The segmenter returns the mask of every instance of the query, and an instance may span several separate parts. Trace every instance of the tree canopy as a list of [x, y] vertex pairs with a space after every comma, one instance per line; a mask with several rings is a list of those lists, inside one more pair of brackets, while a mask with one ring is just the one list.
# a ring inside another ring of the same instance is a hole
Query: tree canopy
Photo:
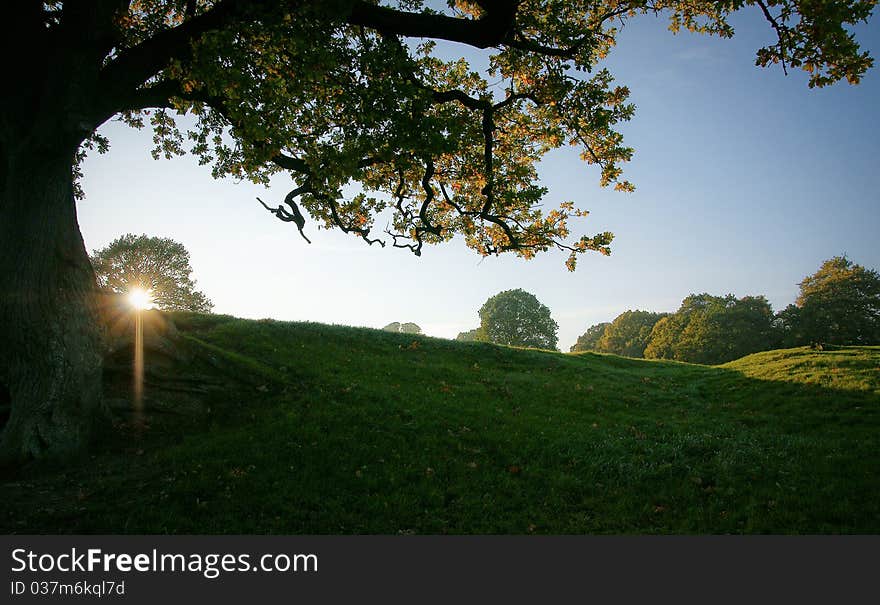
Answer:
[[630, 357], [643, 357], [645, 348], [648, 343], [653, 327], [666, 314], [635, 310], [622, 313], [605, 329], [596, 344], [595, 350]]
[[611, 322], [605, 322], [593, 325], [583, 334], [571, 348], [570, 352], [593, 351], [632, 357], [643, 357], [645, 348], [649, 341], [654, 325], [668, 314], [634, 310], [629, 310], [619, 315]]
[[182, 310], [208, 313], [213, 308], [213, 304], [202, 292], [195, 290], [195, 283], [191, 277], [190, 254], [182, 244], [169, 238], [127, 234], [116, 239], [100, 250], [95, 250], [91, 258], [99, 287], [107, 291], [119, 294], [126, 294], [137, 288], [148, 291], [155, 307], [165, 310]]
[[538, 301], [534, 295], [521, 289], [515, 289], [501, 292], [489, 298], [479, 310], [480, 321], [479, 339], [498, 344], [549, 349], [556, 349], [558, 324], [551, 318], [550, 309]]
[[393, 322], [381, 328], [384, 329], [382, 330], [396, 333], [415, 334], [421, 334], [422, 331], [421, 327], [414, 323], [410, 322], [403, 323], [397, 322]]
[[675, 314], [661, 318], [654, 327], [644, 353], [646, 358], [661, 358], [707, 364], [719, 364], [739, 358], [752, 353], [772, 348], [776, 343], [776, 334], [773, 324], [774, 318], [770, 304], [763, 296], [748, 296], [738, 299], [734, 295], [720, 296], [702, 294], [688, 296]]
[[867, 344], [880, 344], [880, 273], [854, 263], [843, 255], [825, 261], [816, 273], [805, 278], [800, 284], [800, 293], [795, 304], [785, 309], [779, 316], [786, 345], [793, 346], [815, 343], [822, 343], [846, 345]]
[[[153, 125], [157, 155], [174, 156], [190, 150], [215, 173], [266, 183], [274, 172], [288, 171], [296, 183], [280, 205], [263, 203], [270, 212], [302, 229], [308, 214], [322, 227], [337, 227], [372, 243], [407, 248], [420, 255], [423, 244], [445, 241], [461, 233], [467, 245], [484, 255], [510, 251], [527, 258], [552, 247], [568, 250], [568, 267], [574, 268], [578, 254], [591, 249], [608, 254], [612, 235], [606, 232], [569, 241], [569, 218], [586, 214], [569, 201], [545, 212], [541, 206], [546, 190], [538, 184], [536, 164], [548, 150], [569, 144], [581, 147], [583, 160], [599, 167], [601, 185], [629, 191], [633, 185], [622, 178], [622, 166], [632, 155], [617, 127], [634, 115], [627, 88], [600, 66], [613, 47], [622, 22], [642, 14], [666, 15], [674, 32], [683, 29], [724, 37], [733, 36], [730, 14], [744, 8], [760, 11], [779, 38], [757, 52], [756, 64], [800, 68], [810, 72], [810, 86], [822, 86], [843, 79], [856, 83], [873, 60], [857, 46], [846, 26], [868, 19], [874, 0], [817, 3], [800, 0], [670, 1], [537, 2], [517, 0], [452, 0], [445, 4], [409, 0], [380, 5], [360, 0], [246, 2], [181, 0], [158, 2], [100, 2], [92, 13], [69, 10], [68, 3], [45, 3], [43, 38], [93, 19], [101, 26], [92, 40], [108, 55], [98, 77], [109, 93], [102, 105], [104, 119], [118, 113], [132, 126]], [[431, 39], [458, 42], [490, 51], [489, 73], [476, 72], [465, 60], [441, 60]], [[197, 123], [184, 134], [175, 124], [175, 112], [191, 113]], [[94, 134], [84, 145], [104, 149], [107, 142]], [[353, 181], [362, 191], [346, 199], [342, 189]], [[374, 234], [379, 220], [387, 224], [383, 234]]]
[[598, 351], [598, 343], [604, 333], [610, 322], [603, 322], [589, 327], [585, 333], [579, 336], [575, 344], [570, 348], [570, 352]]
[[485, 341], [486, 339], [480, 328], [476, 328], [471, 330], [458, 333], [456, 337], [456, 341], [467, 342], [476, 342]]

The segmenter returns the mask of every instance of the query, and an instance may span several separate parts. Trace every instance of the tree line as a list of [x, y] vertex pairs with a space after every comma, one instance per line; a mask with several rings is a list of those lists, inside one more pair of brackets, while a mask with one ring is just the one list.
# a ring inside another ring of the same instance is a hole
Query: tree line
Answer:
[[[775, 314], [765, 296], [717, 296], [706, 293], [688, 295], [674, 313], [626, 310], [612, 321], [591, 325], [569, 350], [573, 352], [593, 351], [638, 358], [668, 359], [705, 364], [724, 363], [758, 351], [807, 345], [851, 345], [880, 344], [880, 275], [841, 256], [826, 260], [816, 273], [800, 282], [800, 293], [795, 303]], [[99, 286], [106, 292], [123, 295], [137, 288], [149, 291], [154, 305], [159, 309], [209, 312], [213, 303], [194, 287], [187, 249], [171, 239], [126, 234], [91, 256]], [[558, 324], [552, 319], [550, 309], [529, 292], [513, 288], [490, 297], [479, 310], [480, 326], [457, 335], [458, 341], [479, 341], [512, 346], [556, 349]], [[413, 322], [392, 322], [381, 329], [395, 333], [422, 334], [422, 328]]]
[[808, 345], [859, 345], [880, 344], [880, 274], [854, 263], [843, 255], [825, 261], [816, 273], [805, 278], [800, 284], [800, 292], [796, 302], [775, 314], [765, 296], [714, 296], [706, 293], [687, 296], [675, 313], [657, 313], [645, 311], [626, 311], [612, 321], [590, 326], [571, 348], [572, 352], [591, 351], [654, 359], [667, 359], [706, 364], [720, 364], [759, 351]]

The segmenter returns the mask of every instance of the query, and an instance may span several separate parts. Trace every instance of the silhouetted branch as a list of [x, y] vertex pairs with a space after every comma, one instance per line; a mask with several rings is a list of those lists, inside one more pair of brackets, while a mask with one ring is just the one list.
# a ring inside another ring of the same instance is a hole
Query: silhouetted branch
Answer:
[[780, 60], [784, 74], [787, 75], [787, 70], [785, 54], [785, 46], [788, 40], [788, 29], [784, 24], [780, 24], [775, 17], [773, 17], [765, 3], [761, 0], [756, 0], [756, 4], [760, 7], [765, 18], [769, 22], [776, 32], [778, 37], [780, 53]]
[[275, 210], [270, 207], [258, 197], [256, 198], [265, 209], [284, 222], [294, 222], [296, 225], [300, 234], [306, 242], [310, 244], [311, 242], [303, 231], [305, 224], [305, 219], [294, 200], [295, 197], [300, 194], [304, 186], [301, 186], [288, 193], [284, 201], [292, 209], [289, 211], [285, 210], [280, 204]]
[[344, 20], [351, 25], [360, 25], [386, 34], [447, 40], [466, 44], [479, 48], [486, 48], [501, 44], [514, 26], [519, 0], [507, 0], [485, 1], [479, 3], [486, 13], [479, 19], [459, 18], [436, 14], [408, 12], [377, 5], [363, 0], [353, 2], [351, 13]]

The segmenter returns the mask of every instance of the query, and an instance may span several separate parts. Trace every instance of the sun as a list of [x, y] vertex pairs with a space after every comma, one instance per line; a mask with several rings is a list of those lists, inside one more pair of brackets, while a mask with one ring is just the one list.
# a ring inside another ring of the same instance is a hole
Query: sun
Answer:
[[153, 304], [153, 300], [151, 294], [151, 290], [145, 290], [141, 288], [134, 288], [128, 292], [128, 300], [130, 305], [137, 310], [144, 310], [152, 308]]

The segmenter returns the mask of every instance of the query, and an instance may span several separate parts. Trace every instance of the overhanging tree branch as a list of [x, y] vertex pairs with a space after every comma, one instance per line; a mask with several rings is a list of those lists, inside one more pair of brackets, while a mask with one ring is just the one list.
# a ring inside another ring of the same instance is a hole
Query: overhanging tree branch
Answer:
[[298, 206], [294, 201], [297, 196], [308, 190], [308, 185], [302, 185], [289, 192], [285, 198], [285, 203], [290, 207], [289, 211], [285, 210], [280, 204], [275, 210], [270, 207], [258, 197], [256, 199], [266, 210], [273, 214], [280, 220], [284, 222], [294, 222], [296, 225], [300, 234], [308, 244], [312, 243], [304, 233], [305, 219], [300, 211]]
[[101, 82], [110, 95], [126, 96], [168, 67], [173, 59], [185, 61], [191, 56], [192, 44], [207, 32], [232, 24], [245, 13], [247, 3], [240, 0], [222, 0], [206, 12], [185, 21], [182, 25], [161, 31], [137, 45], [122, 51], [119, 56], [105, 66], [101, 74]]
[[[222, 0], [200, 15], [190, 16], [179, 26], [164, 30], [135, 46], [123, 51], [102, 69], [101, 82], [105, 92], [113, 97], [128, 99], [137, 90], [167, 67], [174, 59], [185, 63], [191, 57], [192, 45], [207, 32], [229, 26], [237, 22], [245, 23], [250, 19], [249, 12], [256, 11], [254, 3], [241, 0]], [[432, 14], [407, 12], [377, 5], [361, 0], [355, 0], [343, 21], [350, 25], [361, 26], [387, 34], [449, 40], [483, 48], [500, 44], [508, 37], [514, 22], [519, 2], [501, 0], [483, 3], [487, 11], [482, 18], [474, 20]], [[292, 9], [299, 3], [282, 1], [278, 4], [290, 4]]]
[[786, 63], [786, 46], [788, 43], [788, 38], [789, 32], [787, 26], [779, 22], [770, 12], [766, 4], [761, 0], [756, 0], [756, 3], [760, 8], [765, 18], [770, 24], [776, 32], [778, 37], [780, 57], [781, 64], [784, 74], [788, 75]]
[[466, 19], [434, 14], [406, 12], [370, 3], [363, 0], [358, 0], [352, 3], [351, 11], [345, 21], [351, 25], [360, 25], [383, 33], [408, 37], [419, 37], [459, 42], [479, 48], [486, 48], [501, 44], [514, 26], [519, 0], [500, 0], [479, 2], [486, 13], [479, 19]]

